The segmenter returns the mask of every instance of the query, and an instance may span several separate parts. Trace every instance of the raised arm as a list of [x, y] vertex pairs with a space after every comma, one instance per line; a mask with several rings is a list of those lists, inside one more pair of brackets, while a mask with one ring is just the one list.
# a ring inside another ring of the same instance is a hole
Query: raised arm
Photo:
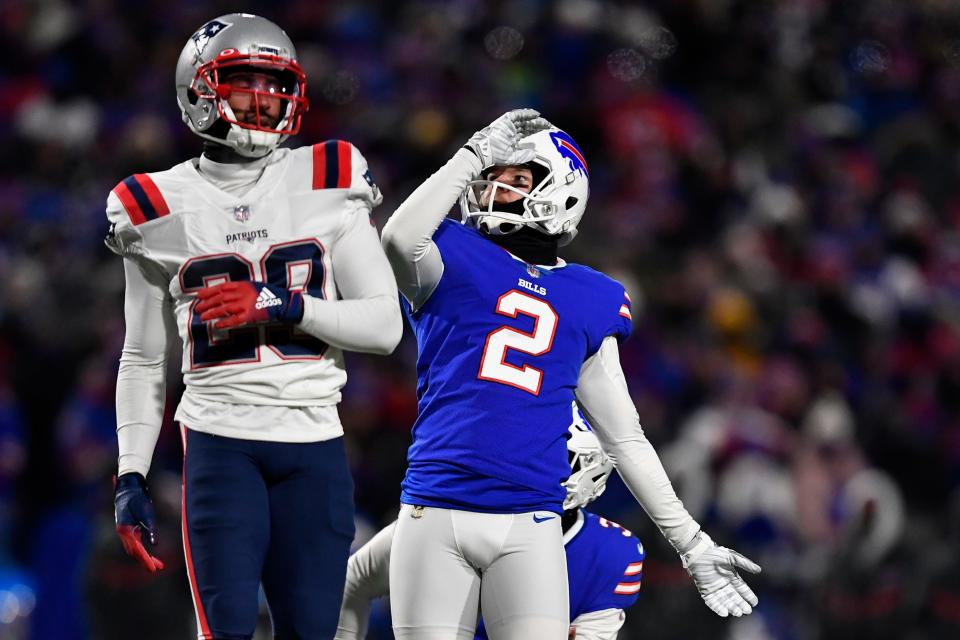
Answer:
[[477, 177], [484, 168], [496, 165], [522, 164], [533, 159], [533, 151], [518, 148], [519, 139], [540, 127], [549, 126], [535, 110], [521, 109], [508, 112], [474, 135], [444, 166], [432, 175], [411, 194], [392, 215], [383, 229], [381, 240], [401, 292], [415, 310], [429, 298], [443, 274], [443, 262], [432, 237], [469, 182]]
[[585, 362], [581, 370], [576, 393], [578, 403], [628, 488], [681, 557], [707, 606], [720, 616], [750, 614], [758, 599], [739, 574], [738, 569], [758, 573], [760, 567], [735, 551], [716, 545], [689, 514], [677, 496], [656, 452], [642, 430], [621, 369], [616, 338], [607, 337], [599, 351]]

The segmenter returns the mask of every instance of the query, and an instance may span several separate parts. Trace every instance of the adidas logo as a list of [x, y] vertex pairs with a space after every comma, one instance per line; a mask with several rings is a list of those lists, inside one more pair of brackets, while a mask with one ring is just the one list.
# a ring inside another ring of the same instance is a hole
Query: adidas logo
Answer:
[[274, 306], [278, 306], [283, 304], [281, 299], [274, 294], [267, 288], [262, 288], [255, 304], [256, 309], [262, 309]]

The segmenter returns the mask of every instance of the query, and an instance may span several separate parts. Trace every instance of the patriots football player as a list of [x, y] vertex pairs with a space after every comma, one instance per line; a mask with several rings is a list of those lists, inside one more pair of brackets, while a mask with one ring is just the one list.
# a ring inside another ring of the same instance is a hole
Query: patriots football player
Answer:
[[[394, 632], [398, 638], [470, 638], [480, 609], [492, 639], [566, 638], [569, 615], [561, 521], [563, 493], [560, 483], [567, 474], [564, 439], [570, 402], [576, 400], [630, 490], [680, 555], [706, 604], [720, 616], [749, 614], [758, 600], [738, 571], [758, 572], [761, 568], [741, 555], [714, 543], [683, 507], [640, 424], [619, 364], [618, 343], [631, 332], [631, 303], [622, 285], [597, 271], [561, 260], [557, 251], [574, 237], [587, 203], [589, 168], [576, 141], [530, 109], [511, 111], [471, 137], [465, 146], [406, 199], [384, 227], [382, 238], [418, 341], [418, 414], [402, 487], [400, 515], [393, 539], [389, 573]], [[446, 219], [447, 211], [460, 200], [463, 224]]]
[[[567, 445], [571, 476], [562, 484], [566, 491], [561, 522], [569, 585], [570, 619], [569, 637], [581, 640], [615, 640], [625, 620], [625, 610], [636, 601], [641, 585], [644, 550], [637, 538], [618, 525], [583, 509], [603, 492], [613, 464], [603, 452], [596, 437], [574, 407], [574, 423], [569, 427], [570, 436]], [[396, 521], [374, 536], [371, 540], [352, 555], [349, 561], [343, 603], [335, 640], [360, 640], [366, 637], [371, 599], [389, 595], [390, 548]], [[475, 638], [479, 640], [488, 638], [485, 626], [481, 620]]]
[[176, 93], [184, 122], [204, 141], [203, 154], [165, 171], [132, 175], [119, 183], [107, 198], [108, 246], [124, 258], [126, 332], [116, 390], [119, 466], [115, 497], [116, 529], [126, 550], [152, 572], [164, 567], [143, 543], [156, 544], [154, 514], [145, 482], [165, 411], [165, 357], [180, 335], [185, 391], [176, 412], [184, 451], [182, 511], [183, 544], [200, 639], [251, 638], [256, 626], [260, 584], [270, 605], [276, 638], [325, 638], [334, 634], [350, 545], [353, 537], [353, 485], [346, 459], [337, 407], [346, 378], [342, 350], [389, 354], [401, 338], [402, 320], [396, 297], [396, 284], [368, 214], [382, 199], [357, 148], [340, 139], [295, 149], [277, 148], [284, 139], [297, 133], [307, 105], [306, 78], [288, 35], [274, 23], [250, 14], [228, 14], [207, 22], [189, 38], [176, 66]]

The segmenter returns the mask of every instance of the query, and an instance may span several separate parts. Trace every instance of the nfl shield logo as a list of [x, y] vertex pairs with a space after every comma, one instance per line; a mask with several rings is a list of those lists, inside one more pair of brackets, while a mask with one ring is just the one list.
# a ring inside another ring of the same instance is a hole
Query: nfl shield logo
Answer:
[[527, 272], [531, 277], [535, 278], [539, 278], [541, 274], [539, 270], [535, 266], [531, 265], [527, 265]]
[[246, 222], [250, 219], [251, 215], [250, 207], [247, 205], [239, 205], [234, 208], [234, 218], [239, 222]]

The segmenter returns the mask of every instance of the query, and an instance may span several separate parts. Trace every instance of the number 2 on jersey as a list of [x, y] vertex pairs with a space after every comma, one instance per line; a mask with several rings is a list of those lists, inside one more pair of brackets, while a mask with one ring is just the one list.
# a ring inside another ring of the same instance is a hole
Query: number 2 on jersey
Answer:
[[[226, 364], [257, 362], [260, 358], [260, 347], [264, 344], [284, 359], [320, 359], [326, 349], [327, 344], [311, 336], [296, 333], [292, 327], [277, 325], [231, 329], [225, 332], [215, 331], [194, 312], [193, 307], [200, 301], [192, 301], [191, 305], [188, 332], [190, 343], [190, 368], [195, 369]], [[260, 261], [260, 269], [266, 282], [284, 288], [297, 288], [314, 297], [323, 298], [325, 274], [322, 245], [316, 240], [300, 240], [271, 246]], [[180, 277], [181, 291], [190, 293], [219, 282], [249, 280], [255, 280], [254, 265], [237, 253], [193, 257], [181, 268]]]
[[512, 290], [500, 296], [495, 309], [496, 313], [513, 318], [521, 314], [535, 319], [533, 331], [529, 333], [507, 326], [502, 326], [492, 331], [487, 335], [477, 379], [506, 384], [539, 396], [544, 371], [528, 365], [519, 367], [506, 363], [507, 350], [512, 349], [533, 356], [543, 355], [551, 349], [557, 326], [558, 314], [548, 302], [516, 290]]

